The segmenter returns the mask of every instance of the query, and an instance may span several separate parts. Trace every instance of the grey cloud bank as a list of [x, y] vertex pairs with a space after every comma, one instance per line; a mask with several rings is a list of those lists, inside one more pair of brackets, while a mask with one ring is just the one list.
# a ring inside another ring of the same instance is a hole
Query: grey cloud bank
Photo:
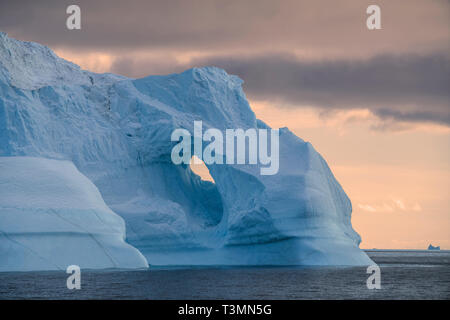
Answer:
[[145, 60], [119, 59], [112, 67], [112, 71], [130, 76], [139, 77], [151, 71], [158, 72], [165, 68], [166, 72], [177, 72], [195, 66], [217, 66], [244, 79], [246, 92], [252, 98], [279, 102], [283, 105], [297, 106], [313, 106], [325, 109], [340, 109], [367, 108], [380, 117], [396, 119], [409, 122], [430, 121], [446, 125], [450, 125], [450, 59], [444, 55], [433, 55], [423, 56], [413, 55], [403, 56], [385, 55], [363, 60], [350, 60], [302, 61], [292, 55], [284, 54], [265, 55], [241, 57], [227, 56], [213, 56], [194, 60], [187, 64], [168, 64]]
[[[246, 91], [252, 99], [279, 101], [284, 105], [299, 106], [309, 105], [327, 110], [357, 108], [367, 108], [381, 118], [413, 122], [426, 121], [450, 125], [449, 96], [450, 9], [448, 1], [383, 1], [377, 1], [382, 13], [382, 30], [368, 31], [365, 25], [366, 9], [370, 1], [340, 1], [338, 6], [334, 1], [258, 1], [257, 6], [254, 1], [140, 1], [76, 1], [81, 8], [83, 30], [73, 31], [65, 29], [66, 9], [73, 1], [25, 1], [0, 1], [0, 30], [20, 39], [36, 41], [58, 48], [78, 53], [106, 52], [115, 58], [110, 71], [128, 76], [139, 77], [150, 74], [164, 74], [181, 71], [194, 66], [215, 65], [240, 76], [245, 82]], [[196, 58], [187, 63], [180, 63], [179, 57], [190, 52], [198, 53]]]
[[140, 0], [120, 1], [115, 0], [75, 1], [81, 8], [83, 30], [75, 32], [65, 29], [66, 9], [73, 1], [66, 0], [56, 1], [25, 1], [1, 1], [0, 6], [0, 28], [16, 38], [35, 41], [56, 47], [93, 49], [130, 50], [140, 48], [177, 50], [181, 52], [188, 50], [252, 51], [257, 52], [272, 50], [290, 51], [295, 50], [311, 57], [354, 56], [362, 57], [387, 52], [397, 53], [447, 51], [449, 47], [449, 30], [450, 12], [448, 1], [430, 1], [412, 0], [407, 2], [396, 0], [380, 0], [376, 2], [382, 9], [382, 30], [373, 33], [366, 28], [366, 8], [372, 1], [340, 1], [338, 6], [335, 1], [309, 1], [289, 0], [281, 1], [261, 0], [201, 1], [197, 0], [147, 1]]

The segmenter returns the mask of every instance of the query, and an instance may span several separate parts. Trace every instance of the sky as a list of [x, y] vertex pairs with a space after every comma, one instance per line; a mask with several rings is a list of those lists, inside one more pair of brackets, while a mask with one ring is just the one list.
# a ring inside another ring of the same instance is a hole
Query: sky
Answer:
[[[256, 116], [275, 128], [288, 126], [298, 136], [311, 143], [325, 158], [353, 204], [352, 226], [362, 237], [361, 248], [387, 248], [424, 249], [431, 243], [450, 250], [450, 3], [446, 0], [302, 1], [298, 0], [220, 1], [211, 0], [125, 1], [106, 0], [86, 1], [6, 1], [0, 0], [0, 30], [17, 39], [38, 42], [49, 46], [60, 56], [92, 71], [117, 73], [130, 77], [179, 72], [195, 66], [215, 65], [244, 79], [244, 89]], [[81, 30], [66, 29], [66, 7], [76, 3], [81, 9]], [[368, 30], [366, 8], [373, 3], [381, 8], [381, 30]]]

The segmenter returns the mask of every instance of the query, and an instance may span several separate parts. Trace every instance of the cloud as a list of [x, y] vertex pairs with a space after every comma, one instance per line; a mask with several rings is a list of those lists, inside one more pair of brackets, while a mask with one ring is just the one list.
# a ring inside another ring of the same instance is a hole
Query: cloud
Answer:
[[223, 68], [230, 73], [239, 75], [245, 82], [245, 88], [250, 97], [277, 102], [282, 102], [292, 106], [315, 106], [325, 110], [344, 109], [368, 109], [381, 118], [400, 120], [408, 122], [434, 122], [446, 125], [450, 125], [450, 60], [445, 56], [440, 55], [422, 56], [400, 56], [384, 55], [364, 60], [303, 61], [291, 55], [278, 54], [274, 55], [239, 57], [208, 57], [194, 60], [192, 64], [196, 66], [213, 65]]
[[198, 58], [182, 63], [171, 55], [142, 55], [138, 58], [131, 56], [124, 56], [115, 60], [109, 71], [132, 77], [142, 77], [152, 74], [164, 74], [182, 71], [192, 67], [215, 66], [225, 69], [228, 73], [237, 75], [244, 79], [244, 88], [247, 95], [253, 100], [268, 101], [282, 108], [315, 107], [320, 109], [324, 118], [328, 114], [335, 115], [338, 110], [368, 110], [367, 118], [371, 113], [383, 121], [378, 122], [372, 129], [385, 130], [408, 128], [408, 123], [427, 122], [450, 126], [450, 59], [446, 56], [441, 55], [419, 56], [415, 55], [405, 56], [382, 55], [367, 59], [352, 60], [348, 59], [315, 61], [301, 60], [291, 54], [279, 53], [278, 54], [241, 56], [209, 56]]
[[157, 54], [155, 55], [147, 55], [141, 58], [129, 57], [126, 56], [115, 59], [111, 65], [108, 71], [114, 73], [125, 75], [125, 76], [137, 78], [152, 75], [178, 73], [190, 68], [190, 66], [179, 62], [175, 57], [168, 55]]
[[[450, 113], [448, 109], [446, 110], [444, 104], [440, 110], [435, 110], [430, 111], [429, 109], [433, 109], [433, 105], [427, 105], [425, 101], [421, 108], [426, 110], [413, 110], [409, 111], [399, 110], [395, 110], [395, 108], [388, 109], [386, 108], [382, 108], [375, 110], [375, 114], [384, 119], [400, 119], [407, 122], [433, 122], [448, 125], [450, 124]], [[450, 98], [446, 104], [450, 109]]]
[[402, 210], [406, 210], [405, 204], [404, 204], [402, 200], [398, 199], [394, 199], [396, 200], [393, 200], [395, 204], [398, 208]]
[[[18, 1], [0, 1], [0, 28], [18, 38], [35, 41], [57, 47], [118, 50], [127, 51], [142, 48], [180, 51], [193, 50], [224, 52], [260, 52], [274, 49], [299, 53], [310, 58], [337, 57], [367, 57], [385, 52], [398, 53], [412, 52], [421, 53], [441, 51], [447, 53], [450, 35], [448, 31], [450, 15], [448, 1], [409, 0], [407, 5], [401, 0], [378, 0], [382, 13], [382, 30], [370, 31], [366, 28], [366, 8], [373, 2], [369, 0], [340, 0], [338, 4], [332, 0], [303, 1], [299, 0], [274, 1], [270, 0], [208, 0], [172, 0], [168, 1], [124, 0], [58, 0], [23, 0]], [[67, 6], [75, 3], [81, 7], [82, 30], [77, 31], [67, 30], [65, 24]]]
[[192, 67], [215, 66], [225, 69], [228, 73], [238, 75], [245, 81], [244, 88], [247, 95], [253, 100], [268, 101], [280, 108], [316, 107], [320, 109], [323, 117], [336, 115], [337, 111], [354, 110], [368, 110], [367, 118], [371, 114], [382, 120], [377, 122], [371, 128], [375, 130], [399, 130], [409, 127], [408, 123], [427, 122], [450, 126], [450, 59], [442, 55], [419, 56], [415, 55], [405, 56], [382, 55], [367, 59], [352, 60], [348, 59], [314, 61], [308, 60], [301, 60], [290, 54], [283, 53], [264, 55], [236, 56], [207, 56], [193, 59], [181, 63], [175, 56], [150, 53], [137, 56], [121, 56], [114, 60], [109, 71], [132, 77], [142, 77], [152, 74], [164, 74], [182, 71]]
[[[366, 109], [383, 121], [372, 128], [378, 130], [391, 130], [406, 127], [401, 123], [428, 122], [450, 125], [449, 95], [450, 79], [449, 47], [450, 39], [449, 25], [450, 13], [448, 1], [409, 1], [407, 6], [400, 0], [378, 1], [382, 11], [382, 30], [368, 31], [365, 26], [366, 8], [371, 1], [340, 1], [339, 6], [333, 1], [308, 1], [288, 0], [281, 2], [269, 0], [253, 1], [213, 1], [185, 0], [157, 1], [132, 0], [124, 2], [115, 0], [76, 1], [81, 8], [82, 30], [70, 31], [65, 27], [66, 7], [74, 1], [34, 1], [0, 1], [0, 29], [17, 38], [40, 42], [60, 51], [84, 53], [88, 56], [99, 51], [115, 59], [89, 59], [97, 69], [108, 64], [110, 71], [134, 77], [178, 72], [193, 66], [216, 65], [244, 79], [246, 92], [253, 100], [270, 101], [286, 107], [312, 106], [321, 109], [323, 113], [339, 110]], [[188, 55], [194, 59], [180, 59]]]
[[421, 206], [417, 201], [414, 205], [410, 206], [407, 206], [402, 199], [391, 199], [391, 201], [389, 201], [389, 204], [385, 202], [384, 203], [380, 205], [366, 204], [358, 204], [358, 208], [364, 211], [369, 212], [378, 212], [387, 213], [387, 212], [391, 213], [397, 211], [403, 212], [406, 211], [422, 212], [422, 208]]
[[372, 212], [376, 212], [377, 210], [373, 207], [369, 205], [366, 205], [360, 204], [357, 206], [361, 209], [365, 211]]

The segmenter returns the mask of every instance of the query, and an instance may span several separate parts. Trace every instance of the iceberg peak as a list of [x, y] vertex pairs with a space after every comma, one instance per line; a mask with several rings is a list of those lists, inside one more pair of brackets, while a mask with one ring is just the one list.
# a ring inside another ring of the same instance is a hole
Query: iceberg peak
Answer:
[[[45, 86], [70, 85], [92, 85], [92, 79], [101, 75], [83, 70], [78, 65], [59, 57], [48, 47], [34, 42], [21, 41], [8, 37], [6, 33], [2, 33], [0, 37], [0, 71], [11, 85], [21, 89], [34, 90]], [[120, 76], [104, 74], [103, 78], [120, 79], [125, 78]]]

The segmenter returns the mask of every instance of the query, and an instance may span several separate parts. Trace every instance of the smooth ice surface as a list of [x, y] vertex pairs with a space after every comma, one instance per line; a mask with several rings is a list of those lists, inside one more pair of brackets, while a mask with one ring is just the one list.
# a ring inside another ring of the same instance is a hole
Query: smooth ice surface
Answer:
[[123, 219], [110, 210], [104, 202], [97, 188], [68, 161], [28, 157], [0, 157], [0, 271], [18, 271], [60, 269], [64, 270], [70, 265], [75, 264], [83, 268], [147, 268], [147, 262], [140, 252], [125, 242], [125, 225]]
[[243, 265], [366, 265], [374, 263], [359, 247], [360, 237], [351, 227], [351, 203], [324, 160], [311, 145], [296, 136], [286, 128], [280, 128], [280, 159], [278, 175], [260, 176], [260, 165], [207, 165], [215, 183], [201, 180], [187, 165], [173, 165], [170, 155], [174, 143], [170, 142], [170, 135], [175, 128], [185, 128], [193, 134], [193, 120], [203, 120], [203, 131], [209, 128], [228, 129], [269, 128], [256, 118], [247, 101], [242, 88], [242, 80], [214, 67], [191, 69], [179, 74], [132, 79], [109, 74], [98, 75], [84, 70], [56, 56], [47, 48], [37, 44], [20, 42], [0, 33], [0, 156], [28, 156], [69, 160], [99, 189], [107, 205], [126, 220], [127, 241], [142, 252], [151, 265], [209, 265], [220, 264]]

